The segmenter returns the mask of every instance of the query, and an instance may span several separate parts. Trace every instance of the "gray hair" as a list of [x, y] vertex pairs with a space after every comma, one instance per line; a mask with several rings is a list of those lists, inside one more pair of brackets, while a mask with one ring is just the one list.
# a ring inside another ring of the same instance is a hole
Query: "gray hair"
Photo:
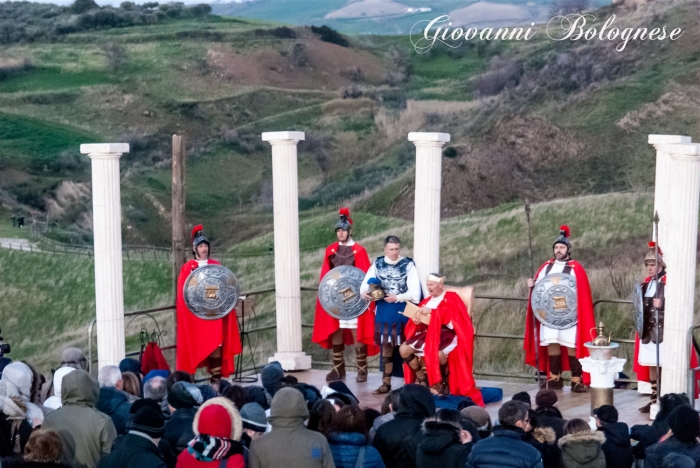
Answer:
[[511, 400], [504, 403], [501, 407], [498, 412], [499, 424], [506, 426], [515, 426], [517, 421], [524, 420], [528, 412], [528, 408], [526, 404], [521, 401]]
[[121, 372], [117, 366], [113, 365], [106, 365], [101, 368], [98, 375], [98, 380], [100, 387], [115, 387], [118, 381], [122, 380], [122, 376]]
[[167, 394], [167, 382], [165, 378], [158, 376], [149, 379], [145, 384], [143, 390], [144, 398], [149, 398], [159, 402], [165, 398]]

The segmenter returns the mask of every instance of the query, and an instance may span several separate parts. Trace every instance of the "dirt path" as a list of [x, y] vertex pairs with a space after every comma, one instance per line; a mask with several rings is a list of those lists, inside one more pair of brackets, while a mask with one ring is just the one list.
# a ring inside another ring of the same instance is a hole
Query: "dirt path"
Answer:
[[38, 252], [42, 251], [38, 248], [37, 244], [33, 243], [26, 239], [16, 238], [0, 238], [0, 248], [4, 248], [8, 249], [28, 251]]

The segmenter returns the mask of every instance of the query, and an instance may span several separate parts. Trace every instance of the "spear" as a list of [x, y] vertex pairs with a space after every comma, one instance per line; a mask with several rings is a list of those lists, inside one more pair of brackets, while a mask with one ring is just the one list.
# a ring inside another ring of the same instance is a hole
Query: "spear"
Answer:
[[[528, 228], [528, 234], [529, 248], [528, 248], [530, 267], [530, 277], [534, 279], [534, 270], [532, 248], [531, 223], [530, 214], [530, 207], [529, 202], [526, 198], [525, 203], [525, 210]], [[539, 387], [541, 375], [539, 355], [539, 342], [537, 330], [538, 321], [533, 319], [533, 334], [535, 341], [535, 346], [536, 368], [537, 373], [536, 380]]]
[[[659, 341], [660, 341], [659, 328], [659, 308], [654, 307], [655, 315], [656, 339], [656, 369], [657, 391], [657, 402], [661, 394], [660, 356]], [[654, 247], [655, 253], [655, 268], [656, 272], [655, 274], [656, 288], [654, 296], [654, 300], [658, 298], [660, 289], [659, 284], [659, 279], [660, 265], [658, 253], [659, 237], [659, 232], [658, 227], [660, 219], [657, 211], [655, 211], [653, 221], [655, 226], [655, 230], [657, 234], [657, 240]]]

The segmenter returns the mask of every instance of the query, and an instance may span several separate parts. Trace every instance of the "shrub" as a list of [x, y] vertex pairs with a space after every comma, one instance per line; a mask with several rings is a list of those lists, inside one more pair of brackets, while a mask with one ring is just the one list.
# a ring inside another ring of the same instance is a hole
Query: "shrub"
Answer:
[[331, 28], [324, 25], [320, 27], [311, 26], [311, 29], [313, 33], [318, 35], [322, 41], [331, 43], [345, 47], [349, 47], [350, 45], [348, 41], [339, 33]]
[[99, 9], [99, 7], [94, 0], [75, 0], [75, 1], [70, 8], [73, 13], [78, 14], [82, 14], [90, 10]]
[[290, 56], [290, 60], [292, 65], [296, 67], [305, 67], [308, 63], [308, 58], [306, 52], [306, 48], [304, 44], [300, 43], [296, 43], [293, 47]]
[[110, 71], [115, 74], [122, 70], [128, 61], [128, 56], [126, 50], [123, 45], [111, 42], [103, 45], [102, 49], [107, 59], [107, 64]]
[[443, 156], [447, 158], [453, 159], [457, 157], [458, 156], [458, 152], [455, 147], [451, 146], [448, 147], [447, 146], [443, 152]]

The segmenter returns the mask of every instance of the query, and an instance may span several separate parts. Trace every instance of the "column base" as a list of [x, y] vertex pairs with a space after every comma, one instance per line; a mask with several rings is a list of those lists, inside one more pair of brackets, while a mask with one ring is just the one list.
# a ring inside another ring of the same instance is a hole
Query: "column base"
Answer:
[[651, 405], [650, 410], [649, 416], [650, 420], [654, 421], [660, 409], [660, 405], [659, 403], [655, 403]]
[[312, 368], [311, 361], [311, 356], [307, 355], [302, 351], [298, 352], [277, 352], [274, 356], [269, 358], [267, 362], [278, 361], [282, 366], [283, 370], [288, 371], [308, 370]]
[[596, 388], [590, 387], [589, 390], [591, 397], [591, 411], [603, 405], [613, 405], [613, 388]]

